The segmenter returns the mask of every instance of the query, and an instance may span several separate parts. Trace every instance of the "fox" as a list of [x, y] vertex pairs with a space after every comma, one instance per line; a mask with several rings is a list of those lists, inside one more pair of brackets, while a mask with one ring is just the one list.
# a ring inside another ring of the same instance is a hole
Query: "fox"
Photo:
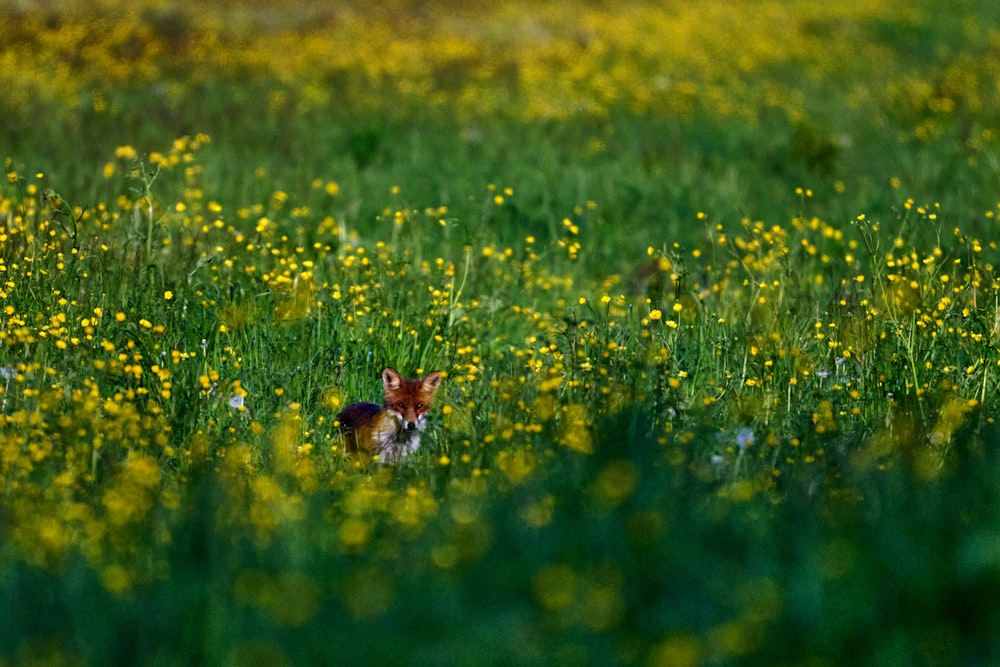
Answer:
[[421, 432], [425, 429], [425, 415], [432, 407], [434, 399], [442, 380], [441, 371], [433, 371], [419, 379], [406, 379], [392, 367], [386, 367], [381, 374], [384, 391], [383, 405], [370, 402], [357, 402], [349, 405], [337, 415], [349, 454], [374, 458], [383, 463], [394, 463], [416, 452], [420, 445]]

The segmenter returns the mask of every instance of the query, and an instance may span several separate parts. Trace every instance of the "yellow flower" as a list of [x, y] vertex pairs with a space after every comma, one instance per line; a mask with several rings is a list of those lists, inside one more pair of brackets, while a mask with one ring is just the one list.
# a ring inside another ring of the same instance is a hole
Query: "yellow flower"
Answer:
[[115, 149], [115, 154], [116, 158], [127, 161], [134, 160], [139, 156], [137, 152], [131, 145], [127, 145], [123, 146], [120, 146]]
[[662, 312], [658, 309], [653, 309], [649, 315], [649, 319], [654, 321], [662, 319]]

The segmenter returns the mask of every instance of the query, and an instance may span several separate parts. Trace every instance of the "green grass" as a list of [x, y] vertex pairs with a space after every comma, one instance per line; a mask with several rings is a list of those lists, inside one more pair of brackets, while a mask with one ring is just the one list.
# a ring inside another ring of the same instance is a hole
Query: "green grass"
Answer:
[[[964, 2], [942, 19], [936, 5], [784, 2], [738, 9], [716, 2], [670, 14], [639, 4], [631, 15], [601, 5], [392, 6], [385, 14], [291, 2], [276, 15], [256, 6], [88, 14], [82, 7], [14, 9], [0, 36], [6, 56], [0, 139], [7, 174], [0, 196], [0, 664], [650, 664], [994, 664], [999, 655], [996, 380], [998, 363], [997, 186], [997, 58], [989, 8]], [[334, 415], [349, 401], [379, 399], [384, 365], [412, 376], [438, 369], [447, 372], [421, 451], [396, 467], [363, 464], [346, 456]]]

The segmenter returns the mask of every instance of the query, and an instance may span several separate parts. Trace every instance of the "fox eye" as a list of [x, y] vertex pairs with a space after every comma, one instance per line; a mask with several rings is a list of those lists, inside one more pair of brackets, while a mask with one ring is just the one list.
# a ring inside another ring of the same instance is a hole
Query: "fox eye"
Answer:
[[418, 402], [415, 407], [416, 407], [417, 410], [419, 410], [423, 409], [424, 405], [422, 402]]
[[401, 410], [405, 409], [405, 403], [401, 402], [398, 402], [395, 406]]

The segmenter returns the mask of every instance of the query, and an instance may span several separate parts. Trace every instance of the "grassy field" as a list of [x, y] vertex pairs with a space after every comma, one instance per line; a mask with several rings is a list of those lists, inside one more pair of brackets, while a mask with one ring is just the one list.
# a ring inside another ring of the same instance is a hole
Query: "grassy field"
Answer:
[[[1000, 330], [1000, 35], [990, 3], [914, 1], [492, 2], [50, 2], [0, 2], [0, 154], [6, 173], [0, 192], [0, 665], [377, 664], [452, 665], [998, 665], [1000, 660], [1000, 426], [996, 425]], [[347, 402], [380, 399], [384, 365], [412, 376], [438, 369], [447, 373], [421, 451], [397, 466], [364, 465], [346, 456], [335, 415]]]

